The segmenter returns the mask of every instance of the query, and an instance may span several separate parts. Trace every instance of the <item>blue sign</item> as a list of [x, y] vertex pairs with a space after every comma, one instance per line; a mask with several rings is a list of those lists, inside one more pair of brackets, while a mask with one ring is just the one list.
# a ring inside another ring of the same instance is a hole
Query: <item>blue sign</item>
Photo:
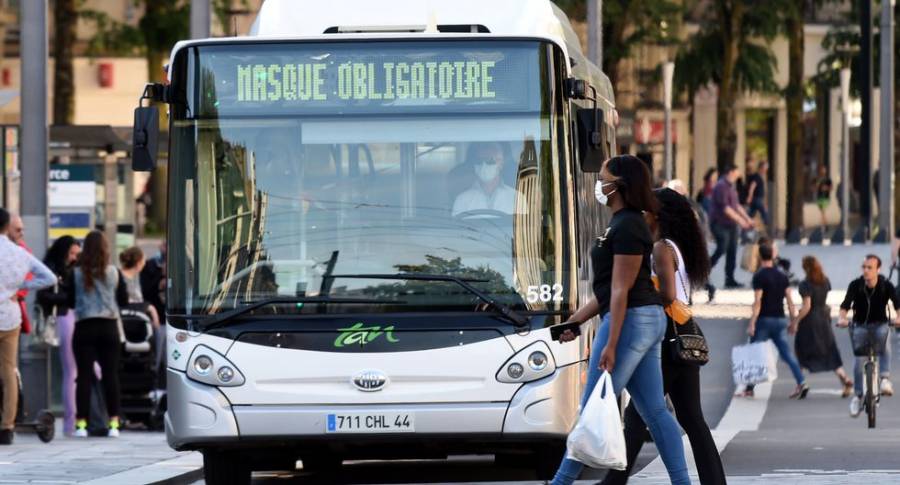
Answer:
[[90, 227], [90, 214], [85, 212], [80, 213], [50, 213], [49, 228], [81, 228]]

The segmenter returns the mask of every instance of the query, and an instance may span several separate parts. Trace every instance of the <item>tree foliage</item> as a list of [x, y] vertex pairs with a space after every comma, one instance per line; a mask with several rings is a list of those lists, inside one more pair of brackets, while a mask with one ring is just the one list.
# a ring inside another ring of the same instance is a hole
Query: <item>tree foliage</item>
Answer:
[[701, 21], [700, 29], [689, 38], [676, 57], [675, 83], [678, 88], [692, 95], [700, 88], [711, 83], [718, 86], [716, 143], [717, 161], [719, 169], [734, 161], [737, 143], [736, 120], [736, 105], [740, 94], [746, 92], [776, 92], [778, 87], [775, 81], [776, 60], [770, 46], [780, 27], [777, 5], [781, 0], [714, 0]]
[[[618, 68], [620, 61], [633, 55], [635, 47], [646, 44], [671, 44], [678, 40], [675, 35], [678, 31], [682, 10], [680, 3], [670, 0], [603, 0], [602, 21], [603, 47], [603, 69], [615, 86], [618, 79]], [[572, 19], [582, 21], [586, 20], [587, 8], [587, 0], [556, 0], [557, 5]]]

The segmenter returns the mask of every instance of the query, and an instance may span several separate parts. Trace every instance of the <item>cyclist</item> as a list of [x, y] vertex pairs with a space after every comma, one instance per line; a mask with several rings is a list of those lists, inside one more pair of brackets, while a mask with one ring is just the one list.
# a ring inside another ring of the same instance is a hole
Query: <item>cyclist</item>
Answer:
[[[866, 339], [871, 335], [875, 342], [887, 340], [889, 333], [887, 307], [889, 300], [897, 311], [900, 307], [900, 300], [897, 296], [894, 285], [879, 273], [883, 262], [877, 255], [867, 255], [862, 266], [863, 276], [850, 283], [844, 300], [841, 304], [838, 326], [845, 327], [849, 326], [848, 312], [853, 309], [853, 325], [851, 336], [853, 340]], [[850, 415], [856, 418], [861, 412], [861, 399], [863, 395], [863, 367], [867, 358], [857, 356], [855, 360], [854, 373], [854, 387], [855, 395], [850, 404]], [[893, 389], [890, 380], [890, 342], [887, 341], [883, 351], [878, 353], [881, 395], [893, 396]], [[900, 326], [900, 313], [894, 319], [894, 325]]]

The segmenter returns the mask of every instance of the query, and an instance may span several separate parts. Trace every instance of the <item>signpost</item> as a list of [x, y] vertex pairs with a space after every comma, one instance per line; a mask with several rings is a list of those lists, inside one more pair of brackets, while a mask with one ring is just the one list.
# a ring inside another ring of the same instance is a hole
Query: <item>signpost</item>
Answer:
[[78, 239], [83, 239], [94, 226], [94, 216], [97, 199], [93, 165], [50, 165], [48, 192], [48, 203], [50, 215], [49, 222], [49, 239], [55, 239], [65, 235], [70, 235]]

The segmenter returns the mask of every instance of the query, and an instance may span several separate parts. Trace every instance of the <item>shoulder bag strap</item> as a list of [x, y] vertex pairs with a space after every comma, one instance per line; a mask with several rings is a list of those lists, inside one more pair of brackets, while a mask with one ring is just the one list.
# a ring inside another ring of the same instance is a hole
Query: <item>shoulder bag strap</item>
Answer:
[[[679, 279], [689, 299], [688, 304], [692, 306], [692, 288], [685, 281], [682, 274], [679, 272], [678, 255], [673, 246], [668, 242], [670, 241], [663, 239], [666, 245], [672, 255], [674, 268], [675, 268], [675, 273]], [[676, 300], [677, 298], [677, 290], [676, 292]]]

